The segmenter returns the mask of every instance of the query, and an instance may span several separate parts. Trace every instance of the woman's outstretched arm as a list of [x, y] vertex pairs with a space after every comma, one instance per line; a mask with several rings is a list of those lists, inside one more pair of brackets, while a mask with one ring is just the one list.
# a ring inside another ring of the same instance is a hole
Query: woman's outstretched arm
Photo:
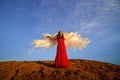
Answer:
[[69, 40], [75, 35], [72, 35], [68, 37], [65, 37], [65, 40]]
[[52, 37], [48, 35], [48, 36], [45, 37], [49, 39], [51, 40], [54, 41], [56, 40], [56, 36], [54, 37]]

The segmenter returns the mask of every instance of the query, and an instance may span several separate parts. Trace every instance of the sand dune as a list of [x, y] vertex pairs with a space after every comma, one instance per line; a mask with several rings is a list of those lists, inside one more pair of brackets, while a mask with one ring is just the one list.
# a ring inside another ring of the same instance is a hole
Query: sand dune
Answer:
[[69, 60], [70, 66], [69, 68], [55, 68], [54, 65], [54, 61], [12, 61], [4, 62], [0, 62], [0, 80], [120, 80], [120, 66], [118, 65], [113, 64], [109, 63], [95, 61], [89, 60], [83, 60], [75, 59], [73, 60]]

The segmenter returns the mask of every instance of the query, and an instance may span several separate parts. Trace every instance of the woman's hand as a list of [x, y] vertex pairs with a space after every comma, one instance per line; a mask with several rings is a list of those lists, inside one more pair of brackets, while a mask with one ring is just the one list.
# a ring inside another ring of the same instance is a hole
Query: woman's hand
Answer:
[[50, 39], [50, 36], [47, 36], [45, 37]]

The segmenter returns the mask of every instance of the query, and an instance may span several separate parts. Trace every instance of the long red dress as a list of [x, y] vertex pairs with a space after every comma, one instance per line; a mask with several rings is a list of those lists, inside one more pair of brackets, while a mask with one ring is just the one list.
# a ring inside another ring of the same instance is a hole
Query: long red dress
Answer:
[[57, 39], [58, 43], [57, 47], [57, 51], [55, 61], [55, 67], [68, 67], [69, 65], [67, 54], [67, 53], [64, 41], [64, 37]]

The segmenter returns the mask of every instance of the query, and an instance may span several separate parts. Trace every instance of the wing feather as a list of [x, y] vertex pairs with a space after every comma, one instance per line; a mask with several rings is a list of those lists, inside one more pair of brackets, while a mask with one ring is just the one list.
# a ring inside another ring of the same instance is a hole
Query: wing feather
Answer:
[[[72, 32], [68, 33], [63, 33], [64, 35], [66, 47], [73, 48], [74, 48], [75, 51], [77, 47], [79, 50], [80, 48], [80, 50], [84, 48], [86, 48], [86, 47], [91, 41], [87, 38], [83, 38], [76, 32]], [[56, 45], [57, 45], [57, 37], [56, 39], [57, 35], [56, 37], [57, 33], [53, 34], [53, 35], [46, 33], [47, 34], [43, 34], [44, 38], [43, 40], [33, 40], [34, 48], [42, 48], [40, 47], [46, 48], [50, 48]]]
[[[42, 35], [44, 36], [44, 39], [42, 40], [33, 40], [34, 49], [35, 48], [42, 48], [40, 47], [46, 48], [50, 48], [56, 45], [57, 44], [57, 40], [55, 38], [57, 37], [55, 35], [57, 34], [51, 35], [47, 33]], [[50, 38], [48, 38], [49, 35]], [[54, 39], [54, 40], [53, 41], [53, 39]]]
[[81, 51], [81, 49], [86, 48], [86, 47], [90, 42], [91, 41], [87, 38], [81, 38], [81, 36], [76, 32], [72, 32], [68, 33], [65, 33], [64, 35], [66, 40], [65, 41], [66, 46], [72, 48], [77, 49], [75, 48], [79, 48]]

